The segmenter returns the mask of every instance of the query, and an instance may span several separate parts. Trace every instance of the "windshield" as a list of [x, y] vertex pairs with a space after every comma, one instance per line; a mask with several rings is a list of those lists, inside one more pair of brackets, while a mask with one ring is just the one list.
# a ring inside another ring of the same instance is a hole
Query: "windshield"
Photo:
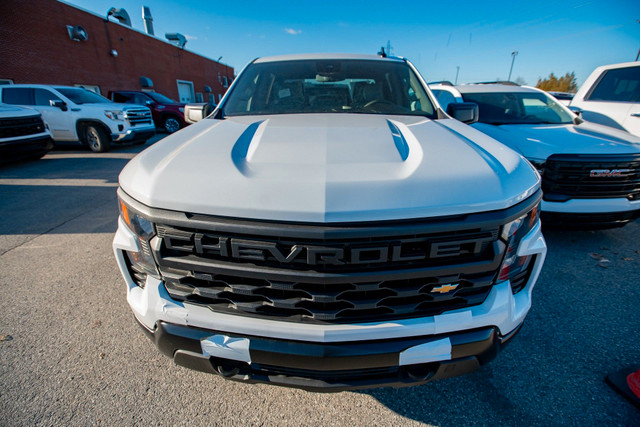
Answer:
[[57, 88], [55, 89], [76, 104], [95, 103], [112, 103], [109, 99], [103, 97], [93, 92], [80, 88]]
[[222, 109], [225, 116], [268, 114], [314, 113], [361, 113], [378, 114], [434, 116], [434, 108], [416, 75], [406, 63], [402, 62], [375, 60], [296, 60], [265, 63], [252, 64], [240, 75]]
[[543, 93], [533, 92], [507, 92], [503, 93], [462, 93], [465, 102], [473, 102], [479, 105], [479, 122], [497, 125], [506, 124], [572, 124], [574, 117], [558, 104], [555, 100]]
[[146, 94], [159, 104], [172, 104], [177, 102], [173, 100], [162, 94], [153, 92], [147, 92]]

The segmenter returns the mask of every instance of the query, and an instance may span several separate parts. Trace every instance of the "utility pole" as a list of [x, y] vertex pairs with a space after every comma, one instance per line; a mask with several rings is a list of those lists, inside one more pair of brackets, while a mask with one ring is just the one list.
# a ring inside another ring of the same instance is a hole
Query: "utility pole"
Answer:
[[[635, 61], [639, 61], [638, 60], [640, 56], [640, 47], [636, 56]], [[637, 23], [640, 23], [640, 20], [637, 20]]]
[[512, 61], [510, 70], [509, 75], [507, 81], [511, 81], [511, 77], [514, 64], [515, 60], [515, 58], [518, 54], [520, 52], [516, 51], [512, 51], [511, 56], [512, 54]]
[[460, 67], [461, 66], [456, 66], [457, 71], [456, 72], [456, 76], [454, 84], [457, 85], [458, 78]]

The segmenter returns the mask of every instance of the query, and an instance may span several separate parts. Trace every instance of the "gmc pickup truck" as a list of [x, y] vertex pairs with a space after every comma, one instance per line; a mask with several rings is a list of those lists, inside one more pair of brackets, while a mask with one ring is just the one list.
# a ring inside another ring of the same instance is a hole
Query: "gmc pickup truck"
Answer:
[[[363, 55], [317, 55], [261, 57], [248, 65], [210, 116], [160, 141], [133, 159], [119, 175], [119, 226], [112, 245], [126, 285], [127, 300], [139, 324], [156, 345], [177, 364], [237, 381], [267, 383], [320, 391], [332, 391], [383, 386], [408, 386], [470, 372], [492, 359], [501, 347], [518, 332], [531, 306], [531, 294], [547, 252], [539, 223], [540, 175], [522, 156], [443, 112], [417, 71], [406, 59]], [[461, 103], [451, 113], [465, 122], [477, 121], [477, 105]]]

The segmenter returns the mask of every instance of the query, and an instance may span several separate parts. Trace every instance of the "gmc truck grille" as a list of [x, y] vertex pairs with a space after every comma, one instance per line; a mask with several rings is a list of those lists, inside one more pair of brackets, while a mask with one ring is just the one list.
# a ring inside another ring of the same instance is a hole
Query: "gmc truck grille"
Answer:
[[172, 299], [208, 306], [212, 311], [298, 322], [334, 322], [341, 323], [375, 321], [428, 316], [455, 309], [481, 304], [490, 292], [503, 257], [505, 245], [498, 237], [501, 225], [463, 226], [465, 217], [425, 223], [385, 223], [361, 226], [294, 225], [254, 223], [245, 228], [239, 220], [233, 230], [257, 230], [258, 234], [230, 232], [197, 216], [192, 216], [201, 227], [189, 227], [167, 224], [156, 224], [157, 236], [152, 248], [167, 290]]
[[562, 202], [574, 198], [625, 198], [632, 200], [640, 199], [640, 155], [552, 155], [547, 160], [544, 167], [542, 186], [545, 200]]
[[20, 118], [0, 119], [0, 138], [10, 138], [36, 134], [41, 133], [45, 131], [45, 126], [41, 117], [31, 117], [27, 118]]
[[141, 109], [131, 108], [133, 109], [128, 109], [124, 111], [124, 116], [127, 121], [132, 125], [144, 124], [148, 124], [152, 123], [152, 118], [150, 110], [145, 108]]

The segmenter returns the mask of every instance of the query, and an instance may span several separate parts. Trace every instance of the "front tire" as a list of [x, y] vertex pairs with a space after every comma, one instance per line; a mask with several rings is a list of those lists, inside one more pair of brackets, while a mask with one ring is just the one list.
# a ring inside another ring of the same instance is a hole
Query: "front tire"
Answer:
[[167, 116], [163, 121], [163, 128], [166, 132], [170, 134], [180, 130], [181, 126], [180, 122], [179, 121], [176, 117], [172, 116]]
[[103, 128], [97, 125], [90, 124], [85, 126], [84, 131], [85, 141], [91, 151], [99, 153], [108, 151], [110, 147], [109, 135], [105, 132]]

